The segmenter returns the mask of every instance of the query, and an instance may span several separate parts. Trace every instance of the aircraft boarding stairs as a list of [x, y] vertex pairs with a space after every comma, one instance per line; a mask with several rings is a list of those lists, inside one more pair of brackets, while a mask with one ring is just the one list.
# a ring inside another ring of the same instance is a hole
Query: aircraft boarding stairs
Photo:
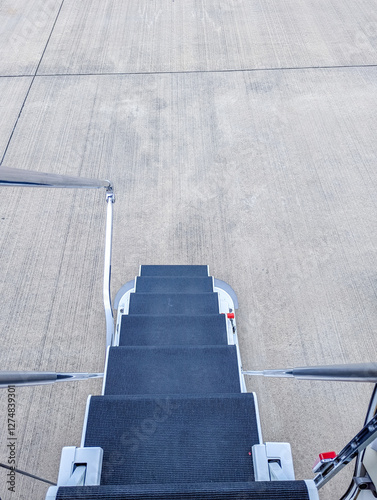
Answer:
[[312, 481], [295, 481], [289, 445], [282, 443], [262, 443], [256, 397], [253, 393], [246, 393], [241, 367], [235, 330], [233, 292], [229, 286], [209, 276], [208, 266], [141, 266], [140, 275], [119, 300], [117, 327], [113, 344], [108, 350], [102, 396], [89, 396], [84, 426], [81, 448], [69, 447], [63, 449], [57, 487], [50, 487], [46, 499], [179, 500], [199, 499], [288, 500], [318, 499], [317, 489]]

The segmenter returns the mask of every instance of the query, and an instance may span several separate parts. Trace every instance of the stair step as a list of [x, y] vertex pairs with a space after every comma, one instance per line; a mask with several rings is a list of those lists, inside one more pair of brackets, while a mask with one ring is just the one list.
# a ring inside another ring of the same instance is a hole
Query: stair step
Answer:
[[240, 392], [240, 384], [238, 371], [236, 346], [185, 347], [112, 347], [109, 351], [105, 389], [105, 395], [139, 395], [162, 394], [166, 395], [181, 394], [209, 394], [232, 393]]
[[142, 265], [140, 269], [140, 276], [182, 276], [191, 277], [208, 276], [208, 266], [206, 265]]
[[214, 315], [189, 316], [183, 315], [177, 315], [161, 316], [151, 315], [122, 315], [120, 334], [120, 346], [131, 346], [188, 345], [227, 345], [226, 319], [224, 314], [216, 314]]
[[101, 484], [105, 485], [138, 484], [194, 483], [203, 482], [238, 482], [254, 480], [251, 450], [253, 445], [259, 443], [258, 428], [253, 394], [230, 394], [232, 395], [150, 397], [128, 396], [94, 396], [90, 398], [84, 446], [103, 447], [104, 454]]
[[136, 293], [202, 293], [213, 292], [213, 277], [175, 277], [155, 277], [143, 276], [141, 277], [137, 277], [136, 282]]
[[129, 314], [167, 315], [173, 314], [175, 315], [180, 314], [187, 315], [192, 314], [199, 315], [219, 313], [218, 297], [218, 293], [183, 294], [165, 293], [166, 294], [144, 293], [130, 293], [130, 299]]
[[57, 496], [57, 500], [150, 500], [229, 500], [233, 499], [252, 500], [309, 500], [310, 496], [305, 481], [270, 481], [270, 482], [216, 483], [153, 485], [108, 486], [70, 487], [60, 487]]

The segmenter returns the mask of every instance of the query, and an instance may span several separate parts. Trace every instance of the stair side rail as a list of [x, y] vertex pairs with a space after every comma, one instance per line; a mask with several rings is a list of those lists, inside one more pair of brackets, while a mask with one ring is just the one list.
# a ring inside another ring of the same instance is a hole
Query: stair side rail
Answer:
[[106, 324], [106, 343], [107, 347], [112, 344], [114, 333], [114, 319], [111, 301], [110, 287], [111, 275], [112, 230], [113, 220], [113, 204], [115, 201], [113, 187], [110, 181], [76, 177], [42, 172], [19, 169], [2, 166], [0, 168], [0, 186], [13, 186], [45, 188], [64, 188], [87, 189], [106, 189], [106, 195], [107, 210], [106, 225], [105, 248], [104, 265], [103, 296]]

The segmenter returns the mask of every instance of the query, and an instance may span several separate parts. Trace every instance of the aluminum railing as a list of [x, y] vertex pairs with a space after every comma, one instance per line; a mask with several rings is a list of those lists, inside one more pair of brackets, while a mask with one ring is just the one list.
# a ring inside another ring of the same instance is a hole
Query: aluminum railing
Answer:
[[0, 185], [7, 186], [37, 187], [58, 188], [98, 189], [104, 188], [112, 190], [111, 182], [107, 180], [100, 180], [68, 176], [56, 174], [33, 171], [18, 169], [2, 166], [0, 168]]
[[19, 371], [0, 371], [0, 388], [7, 388], [10, 386], [24, 386], [41, 385], [52, 384], [56, 382], [68, 381], [87, 380], [95, 378], [103, 378], [104, 374], [102, 373], [93, 373], [59, 372], [39, 372], [29, 371], [25, 372]]
[[377, 363], [358, 363], [356, 364], [328, 365], [322, 366], [316, 366], [282, 369], [277, 369], [257, 371], [243, 371], [244, 375], [272, 377], [289, 378], [294, 378], [304, 380], [312, 380], [335, 381], [377, 383]]
[[63, 175], [32, 171], [12, 168], [0, 166], [0, 186], [15, 186], [45, 188], [64, 188], [87, 189], [106, 189], [106, 195], [107, 208], [106, 227], [105, 248], [104, 265], [103, 296], [106, 324], [106, 345], [108, 346], [112, 344], [114, 333], [114, 319], [111, 301], [110, 285], [111, 275], [112, 230], [113, 218], [113, 204], [115, 200], [114, 192], [111, 182], [107, 180], [100, 180], [67, 176]]

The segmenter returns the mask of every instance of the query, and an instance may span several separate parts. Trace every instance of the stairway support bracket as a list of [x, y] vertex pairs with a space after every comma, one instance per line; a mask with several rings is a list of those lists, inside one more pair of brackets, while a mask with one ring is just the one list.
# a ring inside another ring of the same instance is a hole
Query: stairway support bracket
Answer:
[[101, 476], [103, 456], [103, 449], [99, 447], [93, 447], [79, 448], [72, 446], [68, 447], [64, 447], [62, 451], [57, 486], [67, 486], [76, 470], [80, 467], [85, 466], [86, 470], [82, 485], [87, 486], [92, 486], [99, 485]]
[[257, 481], [295, 480], [293, 462], [290, 443], [274, 443], [268, 442], [260, 445], [254, 445], [252, 449], [255, 479]]

